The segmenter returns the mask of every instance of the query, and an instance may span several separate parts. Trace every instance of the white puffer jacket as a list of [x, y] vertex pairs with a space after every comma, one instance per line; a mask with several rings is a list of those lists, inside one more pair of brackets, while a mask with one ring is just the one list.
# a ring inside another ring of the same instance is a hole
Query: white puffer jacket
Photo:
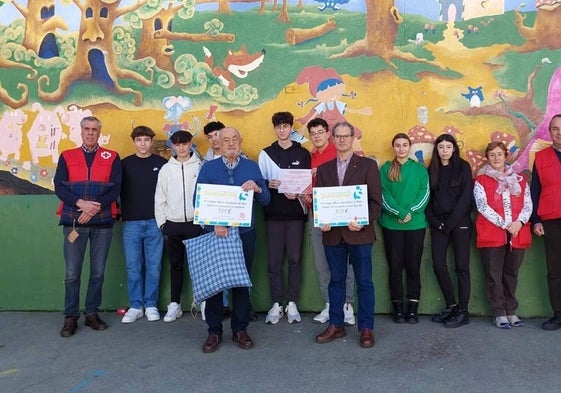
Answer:
[[155, 219], [159, 228], [168, 220], [174, 222], [185, 222], [192, 221], [194, 216], [193, 196], [195, 186], [200, 168], [203, 162], [196, 154], [192, 154], [191, 158], [187, 161], [183, 163], [173, 157], [160, 169], [155, 194]]

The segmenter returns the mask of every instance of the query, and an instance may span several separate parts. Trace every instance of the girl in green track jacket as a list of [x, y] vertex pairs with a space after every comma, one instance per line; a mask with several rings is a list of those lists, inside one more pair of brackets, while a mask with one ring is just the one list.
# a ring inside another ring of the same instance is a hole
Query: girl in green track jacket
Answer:
[[[400, 133], [395, 135], [392, 141], [392, 146], [396, 155], [394, 159], [385, 163], [380, 170], [380, 177], [382, 188], [382, 213], [378, 221], [383, 233], [385, 250], [389, 268], [390, 293], [394, 311], [394, 322], [399, 323], [407, 322], [413, 324], [418, 323], [418, 305], [420, 297], [420, 266], [427, 221], [424, 211], [428, 203], [430, 194], [428, 172], [424, 166], [408, 157], [411, 145], [408, 135]], [[403, 289], [402, 276], [404, 267], [406, 271], [408, 308], [404, 313], [403, 302]]]

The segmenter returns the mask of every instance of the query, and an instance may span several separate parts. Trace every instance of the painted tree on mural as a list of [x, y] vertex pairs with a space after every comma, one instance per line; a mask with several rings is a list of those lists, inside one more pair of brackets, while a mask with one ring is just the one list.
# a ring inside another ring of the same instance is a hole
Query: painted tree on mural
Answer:
[[150, 57], [154, 59], [157, 66], [162, 69], [172, 72], [174, 68], [172, 56], [175, 52], [173, 45], [170, 41], [180, 40], [197, 42], [218, 41], [235, 42], [235, 35], [222, 33], [223, 24], [216, 20], [205, 23], [206, 32], [202, 33], [179, 32], [173, 26], [173, 19], [176, 15], [182, 19], [188, 19], [192, 17], [195, 11], [193, 1], [185, 0], [175, 4], [170, 3], [165, 7], [166, 0], [161, 0], [154, 3], [147, 4], [135, 12], [130, 14], [129, 20], [132, 26], [141, 29], [141, 35], [136, 58], [140, 59]]
[[[231, 10], [230, 3], [234, 2], [247, 3], [260, 2], [260, 6], [259, 13], [261, 14], [265, 13], [266, 9], [266, 3], [271, 1], [269, 0], [196, 0], [197, 5], [198, 4], [218, 2], [218, 13], [223, 14], [232, 14]], [[278, 20], [285, 23], [292, 23], [288, 15], [288, 0], [283, 0], [281, 8], [279, 15]], [[278, 0], [273, 0], [273, 4], [272, 9], [273, 12], [277, 10], [277, 6]], [[303, 9], [303, 0], [298, 0], [298, 9]]]
[[[279, 15], [278, 20], [284, 23], [291, 23], [291, 21], [288, 14], [288, 0], [283, 0], [282, 3], [281, 10], [279, 11]], [[260, 13], [264, 13], [265, 11], [265, 0], [261, 1]], [[273, 0], [273, 6], [272, 10], [276, 12], [277, 6], [277, 1], [279, 0]], [[303, 4], [302, 0], [298, 0], [298, 9], [302, 9], [303, 8]]]
[[332, 55], [330, 58], [335, 58], [354, 57], [362, 55], [379, 57], [394, 67], [396, 67], [391, 60], [395, 58], [415, 62], [432, 63], [424, 59], [420, 59], [409, 53], [402, 52], [394, 46], [398, 31], [398, 27], [403, 21], [398, 9], [394, 4], [394, 0], [365, 0], [366, 8], [366, 30], [364, 38], [355, 42], [348, 47], [341, 53]]
[[461, 113], [467, 116], [485, 115], [498, 116], [507, 118], [511, 121], [519, 136], [522, 146], [525, 146], [535, 130], [535, 127], [544, 115], [534, 102], [535, 91], [534, 84], [538, 72], [543, 66], [538, 64], [528, 76], [527, 81], [527, 93], [523, 96], [517, 96], [509, 97], [502, 91], [498, 91], [494, 94], [498, 101], [496, 103], [479, 107], [472, 107], [459, 110], [452, 110], [447, 113]]
[[[7, 90], [2, 87], [2, 84], [0, 80], [0, 101], [6, 104], [14, 109], [18, 108], [24, 105], [28, 102], [28, 88], [26, 84], [20, 83], [17, 84], [17, 88], [22, 91], [21, 97], [18, 99], [11, 97]], [[5, 59], [2, 57], [0, 57], [0, 69], [8, 69], [21, 68], [29, 70], [30, 72], [27, 77], [29, 79], [35, 79], [37, 75], [37, 71], [30, 66], [25, 64], [20, 63]]]
[[56, 29], [67, 30], [68, 26], [62, 17], [55, 16], [55, 0], [42, 0], [28, 1], [27, 7], [21, 5], [15, 0], [11, 2], [17, 10], [21, 13], [25, 20], [25, 30], [22, 44], [25, 48], [33, 50], [40, 58], [51, 58], [59, 55], [56, 40], [55, 33]]
[[536, 9], [537, 7], [536, 19], [533, 27], [524, 26], [526, 15], [515, 9], [515, 23], [520, 33], [526, 41], [524, 44], [513, 49], [519, 52], [530, 52], [545, 48], [553, 50], [561, 48], [561, 25], [559, 22], [561, 19], [561, 1], [557, 0], [536, 0]]
[[150, 68], [146, 71], [150, 74], [149, 78], [131, 70], [121, 68], [116, 61], [113, 46], [113, 36], [112, 31], [115, 20], [143, 6], [148, 0], [140, 0], [135, 4], [128, 6], [120, 7], [121, 0], [108, 1], [98, 0], [70, 0], [81, 10], [81, 18], [76, 49], [76, 55], [72, 63], [61, 72], [58, 86], [52, 93], [44, 90], [45, 84], [50, 84], [48, 75], [42, 75], [38, 80], [38, 93], [40, 98], [47, 102], [58, 102], [64, 99], [69, 88], [75, 81], [95, 81], [100, 83], [108, 89], [119, 94], [131, 93], [135, 96], [134, 103], [139, 106], [142, 101], [142, 93], [129, 87], [122, 87], [119, 83], [118, 78], [132, 79], [145, 86], [151, 85], [153, 72]]

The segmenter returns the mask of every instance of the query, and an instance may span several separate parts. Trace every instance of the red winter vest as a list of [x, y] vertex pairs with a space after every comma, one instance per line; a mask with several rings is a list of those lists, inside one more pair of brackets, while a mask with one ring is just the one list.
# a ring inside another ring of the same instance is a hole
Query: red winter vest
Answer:
[[[500, 247], [506, 244], [507, 240], [507, 230], [498, 227], [489, 221], [482, 215], [478, 213], [476, 221], [476, 233], [477, 231], [476, 246], [479, 248]], [[488, 205], [504, 219], [505, 215], [502, 195], [495, 193], [499, 183], [494, 179], [486, 175], [480, 175], [475, 180], [482, 185], [485, 191]], [[523, 207], [524, 199], [524, 195], [527, 184], [522, 177], [518, 174], [518, 181], [521, 188], [521, 192], [519, 196], [510, 195], [512, 218], [514, 220], [518, 217]], [[512, 239], [512, 248], [524, 249], [529, 247], [531, 243], [530, 223], [526, 223], [521, 229], [516, 237]]]
[[[114, 151], [106, 149], [100, 147], [96, 152], [91, 167], [88, 168], [83, 149], [81, 147], [64, 151], [62, 154], [66, 163], [68, 171], [68, 181], [72, 182], [79, 181], [91, 181], [108, 182], [110, 181], [112, 165], [118, 154]], [[118, 210], [116, 202], [111, 203], [111, 214], [113, 218], [117, 216]], [[57, 215], [61, 213], [63, 203], [61, 202], [57, 211]]]
[[537, 212], [542, 220], [556, 219], [561, 217], [561, 204], [559, 203], [561, 199], [561, 163], [553, 147], [549, 147], [535, 154], [535, 166], [539, 177], [541, 188], [541, 192], [538, 204]]

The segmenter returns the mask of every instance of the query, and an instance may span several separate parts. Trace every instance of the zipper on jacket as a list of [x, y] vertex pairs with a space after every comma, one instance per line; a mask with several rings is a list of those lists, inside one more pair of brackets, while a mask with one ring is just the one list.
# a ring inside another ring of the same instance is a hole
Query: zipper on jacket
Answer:
[[184, 170], [184, 166], [182, 162], [181, 164], [182, 178], [183, 188], [182, 186], [183, 192], [183, 198], [184, 216], [185, 222], [188, 222], [187, 218], [186, 209], [186, 198], [185, 183]]

